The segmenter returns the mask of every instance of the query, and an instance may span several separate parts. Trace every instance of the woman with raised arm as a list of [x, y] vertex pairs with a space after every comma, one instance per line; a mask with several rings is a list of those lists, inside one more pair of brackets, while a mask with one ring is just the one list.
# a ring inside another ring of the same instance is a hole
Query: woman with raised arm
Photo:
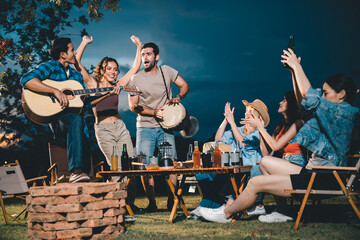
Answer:
[[[260, 164], [253, 167], [254, 168], [260, 168], [264, 175], [269, 175], [266, 170], [268, 165], [273, 165], [275, 162], [279, 167], [288, 166], [292, 166], [287, 163], [294, 164], [303, 167], [308, 163], [305, 157], [305, 148], [297, 143], [289, 143], [289, 141], [293, 139], [300, 129], [304, 124], [303, 120], [300, 119], [298, 112], [299, 109], [295, 95], [293, 91], [290, 91], [285, 94], [284, 99], [280, 102], [278, 112], [283, 115], [283, 118], [278, 122], [276, 127], [272, 136], [267, 132], [261, 119], [255, 116], [253, 118], [243, 119], [241, 123], [252, 126], [259, 131], [262, 138], [273, 152], [278, 152], [281, 154], [281, 158], [270, 156], [265, 156], [261, 159]], [[287, 206], [285, 199], [276, 197], [275, 199], [277, 204], [277, 210], [272, 212], [271, 214], [260, 216], [259, 220], [263, 222], [285, 222], [293, 219], [287, 215], [289, 215], [289, 209]], [[254, 212], [257, 212], [258, 208], [255, 208]], [[284, 170], [284, 175], [288, 172]]]
[[[345, 155], [349, 149], [351, 137], [355, 119], [359, 112], [359, 108], [351, 105], [355, 98], [357, 90], [354, 80], [344, 74], [336, 74], [328, 77], [323, 85], [323, 93], [319, 90], [313, 89], [300, 64], [300, 59], [298, 59], [292, 50], [284, 50], [281, 62], [288, 65], [294, 73], [296, 87], [297, 87], [302, 98], [302, 104], [305, 109], [312, 111], [314, 117], [306, 122], [292, 141], [300, 144], [313, 152], [309, 162], [313, 165], [319, 165], [342, 166], [347, 165], [347, 159]], [[217, 209], [200, 209], [201, 216], [207, 220], [224, 223], [230, 222], [234, 214], [250, 207], [255, 201], [259, 193], [263, 192], [282, 197], [287, 197], [291, 195], [283, 191], [287, 189], [306, 189], [306, 187], [311, 175], [311, 171], [289, 162], [283, 162], [289, 165], [287, 168], [280, 167], [276, 164], [270, 165], [266, 170], [269, 175], [257, 176], [251, 179], [242, 194], [234, 201], [228, 201], [228, 203]], [[323, 175], [317, 177], [319, 181], [314, 182], [313, 189], [330, 189], [337, 185], [329, 175]]]
[[[234, 111], [229, 102], [225, 104], [224, 115], [225, 117], [218, 129], [215, 136], [215, 141], [220, 141], [228, 145], [231, 145], [231, 151], [234, 152], [235, 150], [241, 152], [243, 163], [243, 165], [256, 165], [256, 162], [261, 160], [262, 156], [268, 154], [264, 141], [260, 137], [259, 131], [252, 126], [246, 124], [238, 128], [234, 118]], [[203, 198], [196, 209], [191, 212], [190, 218], [195, 219], [201, 219], [200, 208], [217, 208], [223, 204], [231, 194], [232, 190], [230, 192], [229, 189], [230, 181], [228, 175], [218, 174], [197, 174], [196, 176], [203, 194]], [[270, 120], [267, 107], [261, 100], [257, 99], [252, 102], [249, 102], [245, 100], [242, 101], [246, 108], [245, 115], [245, 119], [253, 118], [256, 117], [264, 120], [266, 126], [269, 124]], [[265, 208], [262, 203], [263, 195], [260, 195], [254, 207], [248, 210], [248, 215], [258, 215], [266, 213]], [[250, 173], [250, 178], [261, 174], [260, 170], [253, 168]], [[228, 123], [232, 129], [225, 131]], [[237, 146], [237, 142], [240, 144]]]
[[[97, 99], [93, 100], [91, 104], [95, 106], [94, 110], [94, 114], [96, 118], [95, 128], [95, 132], [99, 146], [105, 156], [110, 167], [111, 165], [111, 157], [113, 150], [113, 146], [117, 146], [120, 151], [122, 148], [123, 144], [126, 144], [129, 157], [134, 155], [133, 147], [130, 135], [118, 112], [118, 96], [121, 89], [115, 86], [124, 86], [128, 84], [132, 75], [134, 75], [139, 69], [141, 65], [141, 58], [140, 53], [142, 44], [139, 38], [132, 36], [131, 39], [137, 46], [137, 51], [133, 66], [125, 75], [125, 76], [117, 80], [119, 72], [119, 66], [117, 62], [114, 58], [104, 57], [97, 66], [94, 72], [94, 76], [91, 76], [81, 64], [81, 57], [87, 45], [93, 41], [92, 37], [84, 36], [82, 42], [76, 52], [76, 58], [85, 82], [89, 88], [116, 87], [113, 91], [105, 94], [96, 94]], [[119, 170], [121, 170], [121, 164], [119, 161]]]
[[[93, 41], [93, 37], [84, 36], [82, 42], [76, 52], [77, 66], [83, 76], [85, 82], [89, 88], [115, 87], [114, 90], [108, 93], [104, 94], [97, 93], [94, 99], [91, 103], [94, 106], [93, 111], [96, 119], [94, 128], [98, 144], [106, 159], [109, 166], [111, 166], [111, 156], [113, 152], [113, 147], [116, 146], [120, 155], [124, 144], [125, 144], [129, 157], [134, 156], [134, 150], [130, 134], [118, 111], [118, 100], [120, 92], [120, 86], [124, 86], [128, 84], [132, 76], [140, 69], [141, 63], [141, 55], [140, 53], [142, 44], [139, 38], [135, 36], [131, 36], [131, 40], [137, 47], [136, 56], [132, 68], [121, 78], [117, 80], [119, 72], [119, 66], [115, 58], [105, 57], [100, 61], [95, 70], [92, 77], [81, 64], [81, 57], [87, 45]], [[134, 179], [130, 182], [132, 186], [128, 186], [128, 191], [129, 189], [127, 200], [134, 212], [142, 211], [134, 205], [136, 187]], [[121, 162], [119, 157], [118, 170], [122, 170]]]

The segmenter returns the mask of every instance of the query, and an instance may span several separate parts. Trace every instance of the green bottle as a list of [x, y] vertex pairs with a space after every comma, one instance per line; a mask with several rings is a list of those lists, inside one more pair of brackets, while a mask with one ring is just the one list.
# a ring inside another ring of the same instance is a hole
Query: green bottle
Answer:
[[295, 54], [295, 44], [294, 40], [295, 42], [294, 37], [293, 35], [290, 35], [289, 44], [288, 43], [288, 48], [292, 49]]
[[[295, 42], [294, 37], [295, 36], [291, 35], [290, 36], [288, 47], [286, 50], [290, 49], [289, 48], [293, 50], [294, 54], [295, 52]], [[289, 64], [285, 63], [284, 66], [289, 69], [292, 69], [287, 65]]]

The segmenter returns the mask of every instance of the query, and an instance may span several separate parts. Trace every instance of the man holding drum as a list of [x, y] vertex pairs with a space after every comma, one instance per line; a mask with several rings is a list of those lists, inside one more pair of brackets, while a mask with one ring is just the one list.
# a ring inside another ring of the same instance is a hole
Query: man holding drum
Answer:
[[[138, 95], [129, 96], [129, 106], [132, 111], [138, 114], [137, 121], [136, 147], [137, 153], [143, 152], [148, 158], [154, 154], [155, 146], [165, 141], [169, 142], [172, 146], [173, 152], [172, 158], [175, 159], [177, 158], [175, 143], [175, 138], [172, 132], [162, 129], [159, 123], [163, 118], [162, 114], [161, 107], [167, 103], [179, 103], [181, 99], [185, 97], [189, 90], [187, 82], [180, 76], [176, 70], [166, 65], [160, 66], [157, 65], [159, 58], [159, 47], [154, 43], [147, 43], [142, 46], [141, 55], [144, 69], [133, 76], [129, 85], [138, 87], [142, 94]], [[154, 184], [154, 177], [142, 178], [142, 179], [150, 205], [145, 209], [148, 211], [155, 211], [157, 208], [155, 199]], [[172, 98], [171, 86], [172, 82], [180, 88], [179, 94]], [[170, 177], [174, 185], [176, 182], [176, 175]], [[168, 200], [168, 208], [172, 207], [171, 201]]]

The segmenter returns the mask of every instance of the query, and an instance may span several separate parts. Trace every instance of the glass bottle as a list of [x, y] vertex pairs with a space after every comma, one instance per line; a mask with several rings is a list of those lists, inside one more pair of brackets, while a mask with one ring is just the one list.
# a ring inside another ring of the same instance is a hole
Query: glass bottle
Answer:
[[114, 144], [113, 148], [113, 152], [111, 158], [111, 171], [118, 171], [118, 158], [116, 146]]
[[122, 169], [123, 171], [127, 171], [130, 170], [129, 167], [129, 156], [128, 156], [126, 144], [123, 144], [123, 146], [121, 158], [121, 163]]
[[191, 144], [189, 144], [189, 147], [187, 155], [187, 161], [191, 161], [193, 158], [193, 145]]
[[198, 145], [198, 141], [194, 141], [194, 145], [193, 158], [193, 167], [195, 168], [199, 168], [201, 167], [200, 160], [200, 153]]
[[[295, 42], [294, 37], [295, 36], [291, 35], [290, 36], [288, 47], [286, 50], [290, 49], [289, 48], [293, 50], [294, 54], [295, 52]], [[290, 69], [289, 65], [286, 63], [285, 62], [284, 66], [289, 69]]]
[[295, 44], [294, 40], [295, 42], [294, 37], [293, 35], [290, 35], [289, 44], [288, 43], [288, 48], [292, 49], [295, 54]]
[[214, 165], [215, 169], [217, 167], [221, 167], [221, 152], [219, 146], [219, 142], [217, 141], [215, 141], [214, 157]]

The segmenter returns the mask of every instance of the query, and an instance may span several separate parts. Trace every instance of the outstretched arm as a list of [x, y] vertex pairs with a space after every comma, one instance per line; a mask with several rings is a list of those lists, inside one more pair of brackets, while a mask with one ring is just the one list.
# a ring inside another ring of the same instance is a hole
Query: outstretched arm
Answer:
[[90, 88], [95, 88], [97, 87], [96, 80], [89, 74], [85, 68], [81, 63], [81, 59], [85, 49], [88, 44], [93, 42], [93, 38], [85, 35], [84, 37], [83, 35], [83, 39], [76, 51], [76, 62], [74, 65], [77, 70], [82, 74], [85, 84]]
[[277, 151], [281, 149], [288, 144], [289, 141], [294, 138], [297, 133], [296, 123], [292, 124], [292, 125], [285, 134], [284, 134], [277, 140], [268, 133], [264, 127], [264, 124], [261, 118], [253, 117], [255, 118], [249, 119], [244, 119], [240, 122], [243, 124], [248, 124], [253, 127], [257, 128], [263, 138], [268, 145], [273, 151]]
[[132, 76], [137, 73], [140, 68], [141, 64], [141, 52], [142, 44], [139, 38], [133, 35], [132, 34], [131, 39], [136, 46], [137, 44], [137, 49], [135, 59], [132, 67], [123, 77], [119, 79], [116, 83], [117, 86], [124, 86], [128, 84], [131, 79], [131, 75]]
[[87, 45], [93, 42], [93, 38], [92, 36], [90, 37], [86, 35], [84, 35], [82, 39], [82, 41], [78, 48], [77, 47], [76, 54], [76, 59], [78, 63], [81, 63], [81, 59], [84, 51]]
[[298, 107], [302, 106], [301, 105], [301, 103], [302, 99], [303, 99], [298, 86], [296, 80], [294, 73], [295, 72], [291, 70], [292, 78], [294, 92], [296, 99]]
[[282, 56], [281, 54], [282, 60], [280, 61], [284, 64], [286, 63], [292, 69], [294, 73], [295, 79], [294, 79], [297, 84], [300, 93], [302, 97], [306, 99], [306, 95], [311, 85], [307, 77], [306, 76], [304, 71], [300, 63], [300, 58], [299, 60], [293, 51], [293, 50], [289, 48], [288, 50], [283, 50], [284, 54]]

